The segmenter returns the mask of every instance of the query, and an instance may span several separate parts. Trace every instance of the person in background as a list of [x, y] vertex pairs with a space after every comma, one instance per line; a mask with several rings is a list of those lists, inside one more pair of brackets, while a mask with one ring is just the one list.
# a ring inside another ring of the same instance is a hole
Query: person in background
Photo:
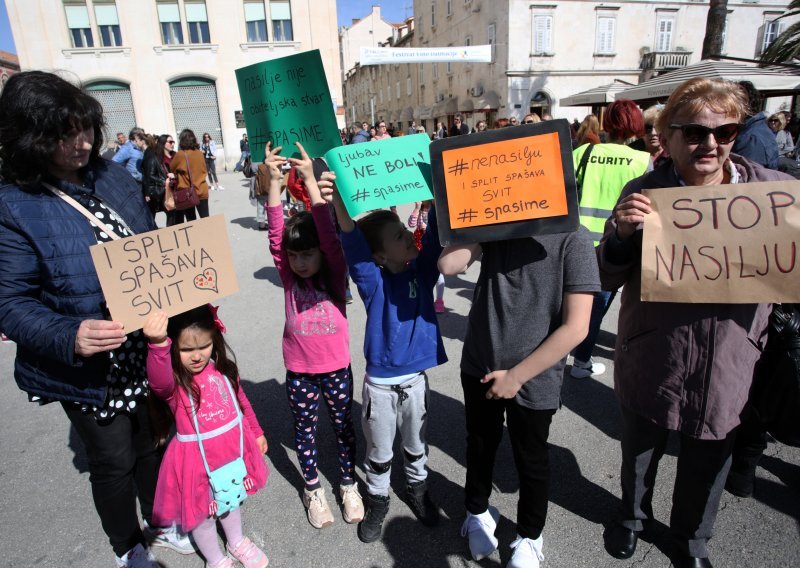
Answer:
[[435, 138], [438, 139], [443, 139], [447, 137], [447, 129], [444, 124], [444, 123], [440, 121], [438, 122], [437, 123], [437, 128], [435, 134]]
[[544, 121], [548, 121], [553, 119], [552, 115], [549, 113], [543, 113], [541, 116], [541, 120]]
[[123, 165], [134, 179], [141, 184], [142, 180], [142, 167], [143, 153], [146, 146], [145, 132], [142, 128], [134, 127], [129, 134], [129, 141], [123, 144], [111, 160], [122, 165]]
[[[26, 71], [12, 75], [0, 95], [0, 266], [0, 328], [17, 346], [13, 377], [34, 405], [58, 403], [86, 450], [94, 508], [114, 553], [116, 568], [157, 568], [148, 544], [166, 546], [187, 555], [195, 552], [188, 538], [167, 527], [161, 528], [152, 522], [154, 496], [161, 458], [148, 409], [149, 388], [145, 366], [146, 348], [141, 331], [126, 332], [121, 322], [110, 320], [89, 247], [112, 240], [111, 232], [121, 238], [156, 229], [139, 187], [122, 166], [99, 158], [104, 122], [102, 105], [88, 93], [51, 72]], [[55, 486], [39, 482], [37, 490], [62, 506], [77, 497]], [[68, 526], [63, 529], [76, 538], [87, 526]], [[54, 420], [64, 426], [64, 420], [51, 412], [46, 419], [51, 432]], [[59, 467], [50, 455], [42, 465], [49, 470]], [[75, 207], [62, 198], [62, 194], [75, 200]], [[143, 532], [136, 501], [145, 522]], [[87, 518], [74, 521], [86, 525]]]
[[469, 127], [463, 122], [463, 117], [460, 113], [456, 113], [453, 119], [453, 124], [450, 129], [449, 136], [465, 135], [470, 133]]
[[416, 122], [412, 120], [411, 124], [409, 126], [406, 131], [406, 135], [412, 135], [417, 133], [417, 127]]
[[794, 150], [794, 143], [789, 132], [785, 130], [786, 120], [783, 113], [774, 113], [767, 121], [767, 125], [774, 134], [776, 138], [776, 142], [778, 147], [779, 163], [781, 158], [788, 159]]
[[[610, 142], [598, 144], [587, 143], [573, 150], [573, 159], [575, 170], [579, 170], [585, 154], [589, 156], [584, 169], [578, 172], [580, 223], [589, 230], [595, 247], [599, 242], [604, 226], [626, 183], [643, 174], [652, 166], [648, 153], [631, 149], [627, 144], [644, 133], [644, 123], [641, 111], [633, 101], [625, 99], [616, 99], [605, 111], [605, 126]], [[615, 291], [604, 290], [595, 294], [588, 333], [585, 338], [572, 352], [573, 360], [570, 376], [576, 380], [605, 373], [605, 365], [592, 360], [592, 354], [603, 319], [615, 295]]]
[[656, 104], [648, 108], [642, 113], [644, 122], [644, 136], [628, 145], [635, 150], [645, 151], [649, 153], [654, 167], [658, 166], [667, 157], [661, 144], [660, 136], [656, 126], [657, 119], [663, 109], [663, 105]]
[[367, 127], [366, 123], [354, 122], [351, 126], [350, 131], [351, 133], [350, 144], [354, 144], [366, 142], [370, 141], [370, 134]]
[[487, 124], [485, 120], [479, 120], [476, 124], [473, 133], [477, 133], [486, 131], [487, 129]]
[[608, 220], [597, 252], [604, 289], [622, 289], [615, 353], [614, 386], [622, 414], [621, 458], [621, 515], [607, 528], [604, 537], [606, 550], [613, 558], [628, 559], [634, 554], [640, 534], [655, 523], [652, 501], [655, 493], [659, 462], [666, 451], [670, 432], [676, 432], [680, 441], [674, 485], [661, 477], [660, 482], [671, 489], [672, 503], [669, 525], [674, 547], [672, 561], [675, 568], [711, 568], [708, 548], [730, 464], [734, 441], [754, 376], [754, 370], [765, 346], [770, 304], [641, 302], [642, 234], [652, 207], [642, 189], [724, 185], [792, 179], [730, 152], [742, 125], [748, 100], [737, 83], [696, 78], [682, 83], [670, 96], [656, 124], [670, 158], [654, 170], [628, 183]]
[[371, 141], [375, 141], [380, 140], [391, 138], [391, 136], [387, 130], [386, 121], [380, 121], [377, 126], [378, 126], [378, 130], [376, 134], [371, 138]]
[[731, 153], [742, 156], [767, 168], [778, 169], [778, 150], [776, 137], [767, 124], [767, 113], [761, 111], [763, 98], [751, 82], [747, 81], [742, 81], [737, 84], [742, 88], [746, 98], [746, 103], [743, 127], [737, 137], [732, 148]]
[[542, 121], [540, 117], [536, 114], [532, 113], [527, 115], [523, 118], [522, 124], [531, 124], [538, 123]]
[[204, 157], [209, 180], [213, 186], [213, 190], [225, 190], [219, 183], [216, 171], [216, 144], [209, 133], [204, 133], [200, 149]]
[[143, 165], [143, 192], [150, 211], [154, 218], [157, 212], [163, 210], [164, 197], [168, 180], [174, 178], [174, 174], [170, 173], [163, 163], [168, 151], [168, 142], [174, 142], [173, 136], [167, 134], [163, 134], [158, 137], [154, 146], [148, 147], [144, 154]]
[[512, 116], [508, 119], [508, 123], [507, 126], [515, 126], [519, 124], [518, 119], [515, 117], [517, 116]]
[[240, 151], [241, 153], [240, 158], [234, 168], [234, 171], [237, 172], [241, 171], [243, 167], [246, 160], [250, 158], [251, 155], [249, 143], [247, 134], [245, 133], [240, 141]]
[[416, 132], [419, 134], [427, 134], [424, 126], [419, 126], [416, 128]]
[[205, 218], [209, 216], [209, 207], [208, 203], [209, 191], [207, 180], [207, 175], [204, 156], [200, 151], [194, 131], [185, 128], [179, 135], [179, 150], [173, 157], [170, 163], [170, 172], [175, 175], [176, 187], [190, 187], [190, 174], [191, 182], [195, 185], [199, 199], [199, 204], [194, 208], [183, 210], [176, 210], [169, 213], [167, 225], [169, 226], [188, 221], [195, 221], [198, 213], [200, 218]]
[[586, 116], [581, 123], [577, 133], [577, 147], [581, 146], [587, 143], [594, 144], [600, 144], [600, 128], [599, 121], [595, 115], [591, 114]]

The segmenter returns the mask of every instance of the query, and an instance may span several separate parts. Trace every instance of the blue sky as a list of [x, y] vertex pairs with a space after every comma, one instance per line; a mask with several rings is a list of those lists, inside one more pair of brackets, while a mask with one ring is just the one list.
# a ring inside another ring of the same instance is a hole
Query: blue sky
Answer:
[[[337, 0], [338, 26], [349, 26], [353, 19], [362, 18], [370, 13], [372, 5], [380, 5], [383, 19], [388, 22], [401, 22], [407, 17], [412, 15], [413, 0], [394, 0], [390, 1], [370, 0]], [[1, 0], [0, 5], [0, 50], [16, 53], [8, 20], [5, 1]]]
[[0, 50], [16, 53], [16, 49], [13, 40], [7, 15], [5, 1], [0, 2]]

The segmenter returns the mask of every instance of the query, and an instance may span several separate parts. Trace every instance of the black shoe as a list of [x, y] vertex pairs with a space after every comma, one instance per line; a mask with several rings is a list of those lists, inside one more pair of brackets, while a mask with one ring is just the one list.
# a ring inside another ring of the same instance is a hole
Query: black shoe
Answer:
[[389, 497], [366, 493], [364, 496], [365, 514], [364, 519], [358, 524], [357, 531], [357, 535], [360, 540], [365, 543], [370, 543], [379, 539], [381, 535], [382, 527], [384, 520], [389, 508]]
[[440, 517], [440, 513], [438, 507], [433, 503], [427, 490], [427, 486], [425, 480], [417, 483], [407, 485], [406, 490], [406, 501], [415, 516], [426, 526], [434, 526], [438, 524]]
[[605, 550], [612, 556], [618, 559], [625, 559], [629, 558], [634, 554], [638, 541], [639, 533], [616, 523], [606, 529], [604, 536]]
[[701, 557], [694, 557], [678, 553], [677, 552], [672, 560], [674, 568], [713, 568], [713, 567], [710, 561], [707, 557], [699, 558]]
[[727, 477], [725, 485], [725, 490], [737, 497], [745, 498], [749, 498], [753, 495], [756, 470], [756, 463], [748, 464], [747, 463], [739, 464], [734, 460], [734, 464], [731, 468]]

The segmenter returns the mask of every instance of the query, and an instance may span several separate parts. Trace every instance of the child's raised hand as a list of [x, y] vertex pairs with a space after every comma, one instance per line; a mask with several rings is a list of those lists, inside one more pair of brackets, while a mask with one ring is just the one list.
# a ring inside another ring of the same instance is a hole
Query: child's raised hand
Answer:
[[334, 194], [337, 190], [335, 183], [336, 174], [332, 171], [327, 171], [322, 173], [320, 181], [317, 183], [323, 200], [328, 203], [332, 203]]
[[159, 310], [150, 313], [146, 318], [143, 325], [143, 332], [150, 344], [161, 346], [166, 345], [168, 318], [166, 312]]
[[266, 149], [268, 153], [265, 162], [268, 167], [270, 178], [280, 180], [283, 175], [281, 168], [286, 161], [285, 157], [278, 155], [282, 149], [281, 145], [271, 150], [271, 142], [268, 142]]
[[265, 436], [261, 434], [256, 440], [256, 442], [262, 454], [266, 454], [268, 450], [268, 444]]
[[311, 179], [314, 179], [313, 162], [299, 142], [295, 142], [302, 158], [290, 158], [288, 159], [291, 164], [296, 170], [301, 179], [305, 182]]

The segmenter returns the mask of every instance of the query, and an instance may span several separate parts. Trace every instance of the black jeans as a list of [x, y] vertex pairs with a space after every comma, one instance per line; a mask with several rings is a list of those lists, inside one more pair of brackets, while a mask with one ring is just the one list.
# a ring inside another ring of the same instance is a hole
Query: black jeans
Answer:
[[138, 544], [144, 542], [136, 509], [137, 494], [144, 519], [150, 521], [152, 516], [153, 502], [162, 453], [155, 448], [146, 401], [142, 398], [134, 415], [121, 413], [108, 420], [96, 420], [92, 414], [83, 414], [79, 405], [69, 402], [61, 402], [70, 421], [83, 442], [89, 459], [90, 480], [93, 498], [103, 528], [116, 555], [121, 556]]
[[555, 410], [534, 410], [519, 405], [514, 399], [496, 400], [487, 400], [485, 396], [491, 383], [481, 384], [480, 379], [462, 373], [461, 379], [465, 404], [467, 435], [467, 469], [465, 489], [465, 507], [471, 514], [479, 514], [487, 510], [492, 489], [492, 475], [497, 449], [502, 438], [504, 417], [508, 418], [508, 429], [520, 485], [517, 513], [517, 533], [524, 538], [537, 539], [541, 534], [545, 524], [548, 504], [549, 464], [548, 443], [549, 429]]
[[200, 218], [205, 218], [209, 216], [209, 210], [208, 199], [200, 199], [199, 204], [194, 208], [182, 210], [174, 210], [167, 213], [167, 226], [171, 226], [182, 223], [186, 221], [196, 221], [198, 213]]

